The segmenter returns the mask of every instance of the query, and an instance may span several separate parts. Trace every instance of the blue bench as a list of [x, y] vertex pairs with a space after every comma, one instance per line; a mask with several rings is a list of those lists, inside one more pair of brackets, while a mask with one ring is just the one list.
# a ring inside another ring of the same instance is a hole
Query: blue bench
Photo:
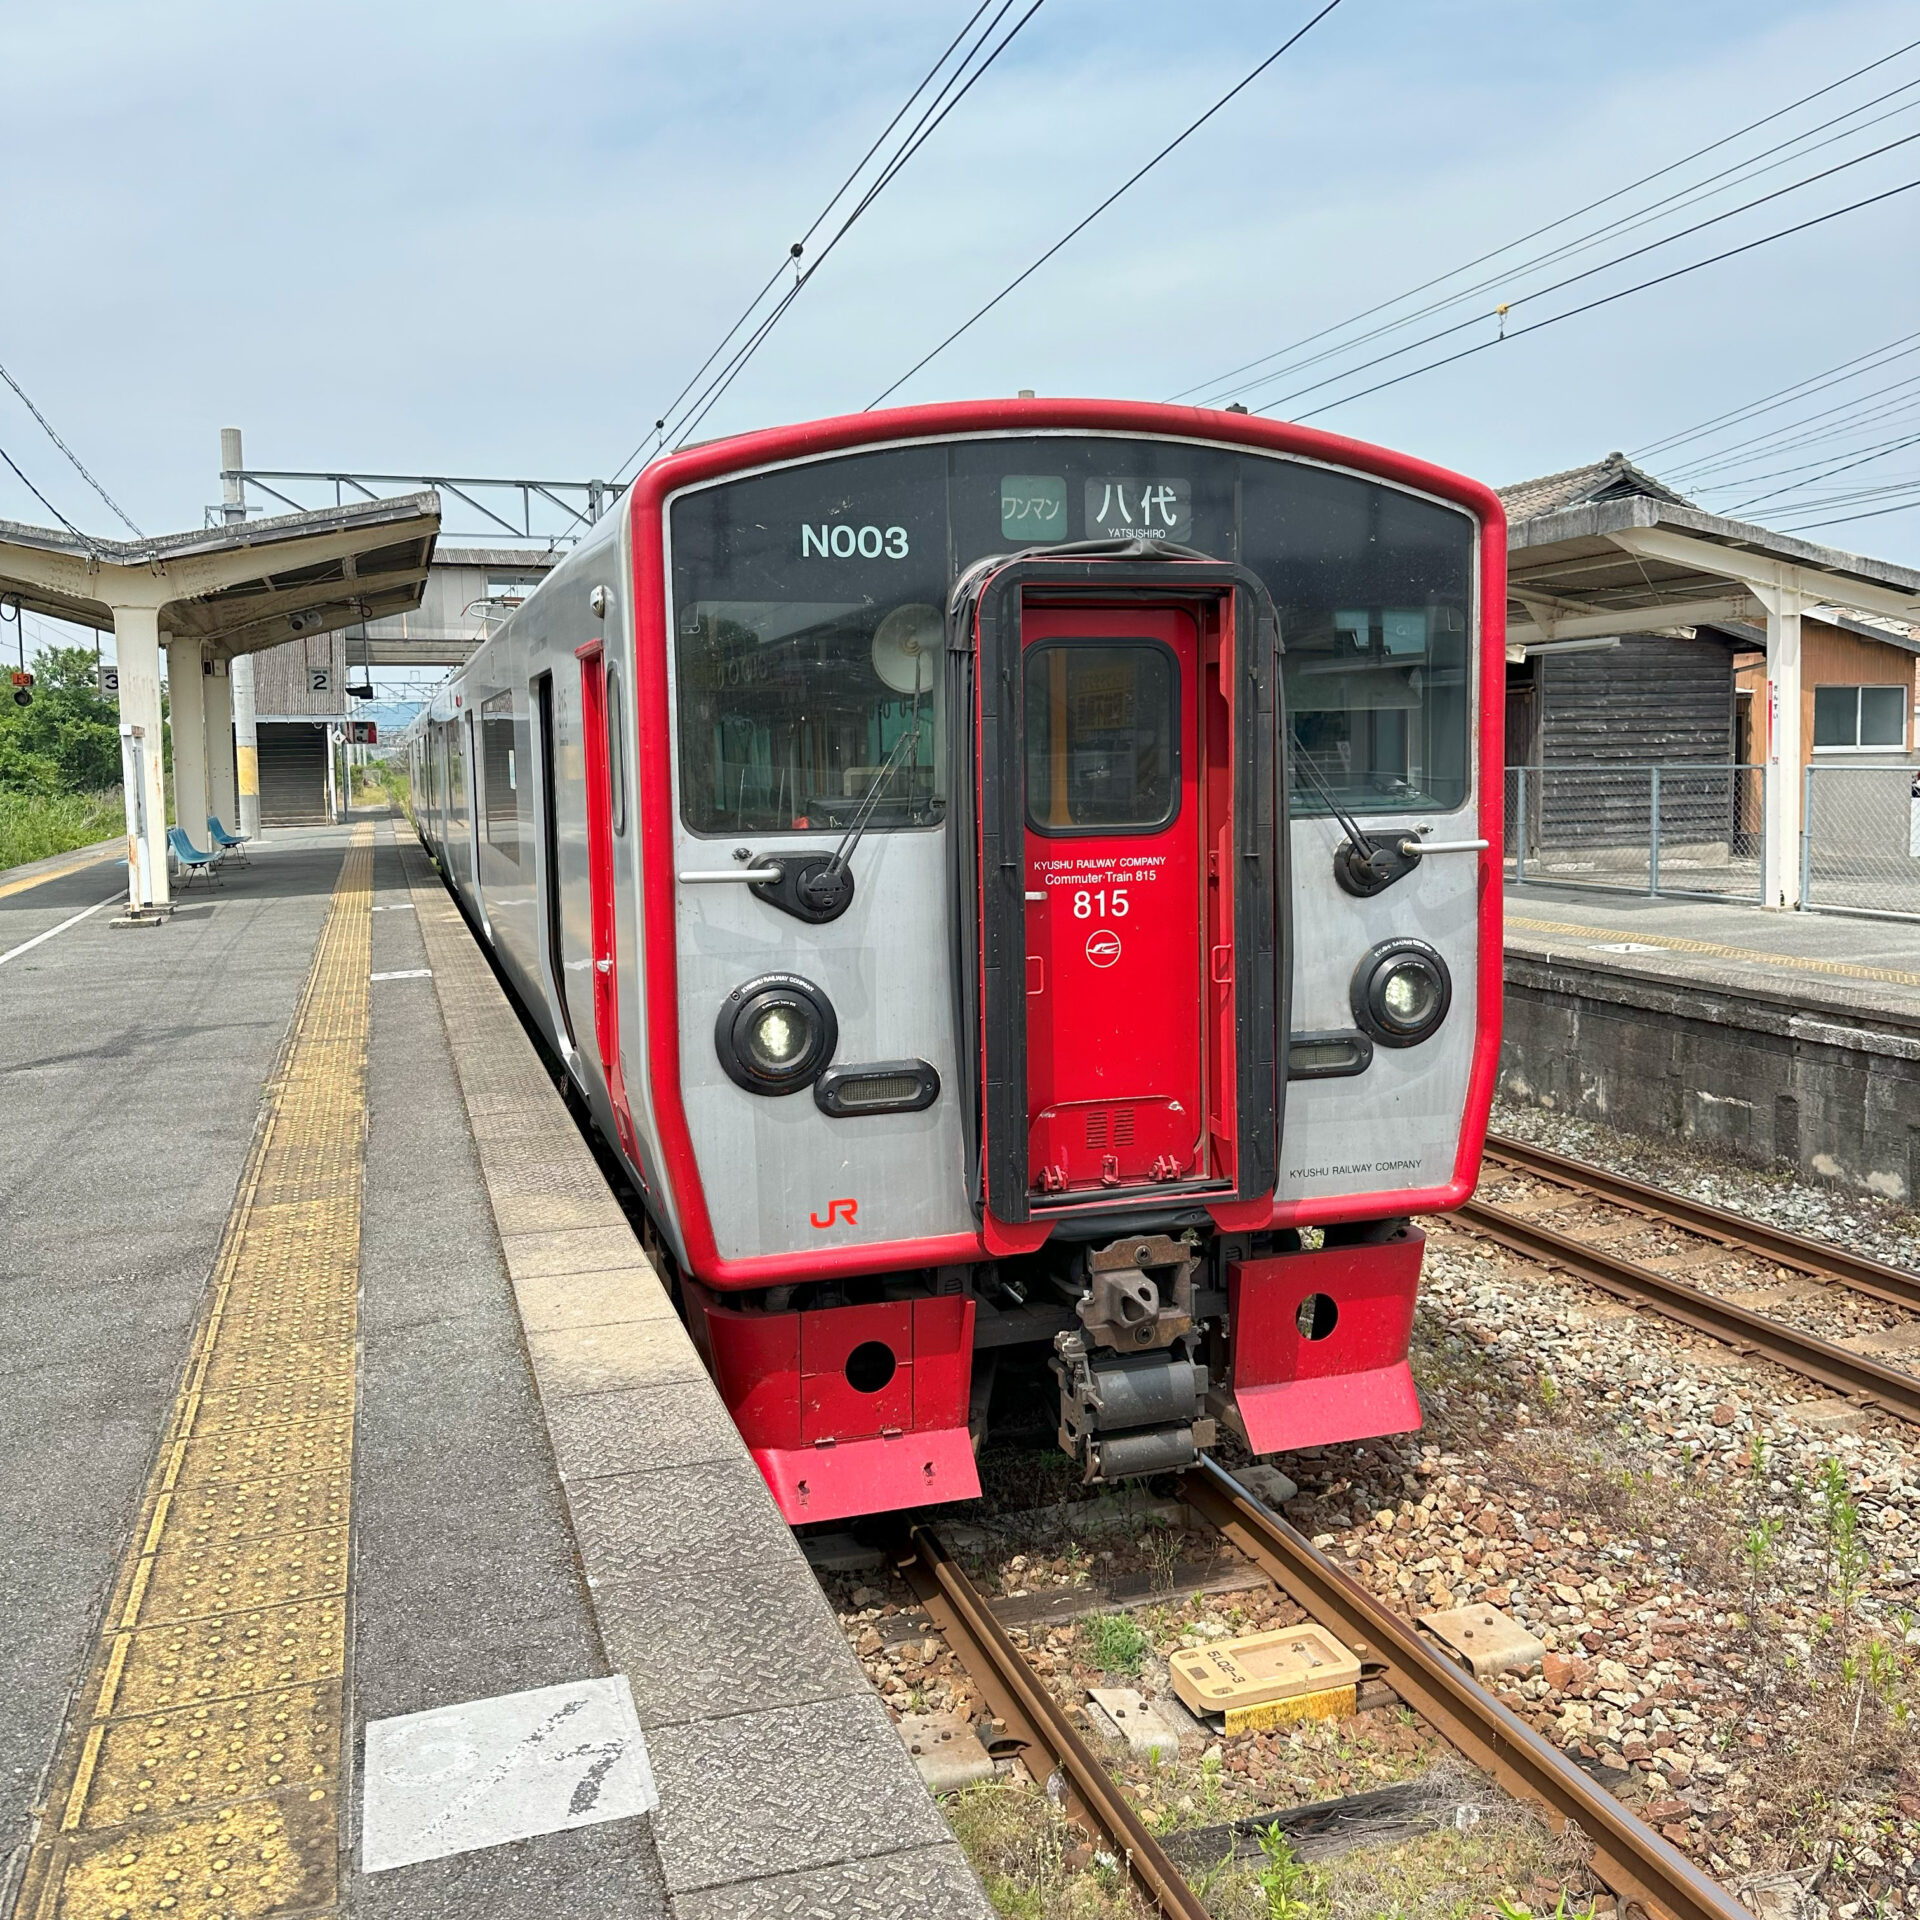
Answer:
[[242, 864], [251, 864], [244, 850], [251, 836], [229, 833], [217, 817], [209, 814], [206, 823], [211, 843], [218, 857], [223, 858], [230, 856], [236, 857]]
[[181, 870], [183, 891], [196, 873], [203, 874], [211, 887], [215, 878], [214, 870], [220, 856], [217, 851], [197, 849], [191, 842], [182, 827], [175, 825], [168, 829], [168, 843]]

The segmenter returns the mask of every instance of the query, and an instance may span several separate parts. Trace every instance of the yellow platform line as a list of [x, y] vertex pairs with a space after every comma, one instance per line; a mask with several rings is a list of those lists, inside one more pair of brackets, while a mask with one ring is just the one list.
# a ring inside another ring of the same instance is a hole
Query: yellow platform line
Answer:
[[1506, 926], [1534, 932], [1577, 937], [1590, 941], [1631, 942], [1679, 952], [1751, 962], [1756, 965], [1879, 982], [1920, 987], [1920, 973], [1852, 964], [1815, 957], [1772, 953], [1639, 930], [1627, 931], [1507, 915]]
[[125, 857], [125, 841], [116, 841], [110, 846], [89, 850], [62, 864], [28, 875], [10, 879], [0, 878], [0, 900], [105, 863]]
[[255, 1915], [323, 1913], [337, 1905], [355, 1331], [365, 1130], [373, 827], [355, 828], [211, 1274], [201, 1321], [79, 1701], [67, 1726], [16, 1910], [37, 1920], [254, 1920]]

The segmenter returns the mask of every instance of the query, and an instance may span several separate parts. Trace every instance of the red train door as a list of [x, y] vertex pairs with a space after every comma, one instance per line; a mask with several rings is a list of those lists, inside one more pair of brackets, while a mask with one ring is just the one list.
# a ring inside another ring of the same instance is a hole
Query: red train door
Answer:
[[1029, 1190], [1037, 1199], [1209, 1179], [1208, 902], [1204, 837], [1201, 632], [1193, 607], [1167, 604], [1052, 605], [1029, 603], [1022, 622], [1025, 783], [1026, 1056]]
[[593, 1024], [597, 1049], [620, 1140], [630, 1159], [637, 1160], [620, 1061], [614, 898], [614, 811], [623, 796], [616, 793], [610, 750], [610, 719], [607, 674], [603, 647], [596, 642], [579, 650], [582, 679], [582, 718], [589, 876]]

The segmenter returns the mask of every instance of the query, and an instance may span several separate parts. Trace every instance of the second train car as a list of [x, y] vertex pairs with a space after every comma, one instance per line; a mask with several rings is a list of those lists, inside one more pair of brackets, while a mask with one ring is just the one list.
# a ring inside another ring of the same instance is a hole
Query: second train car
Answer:
[[1456, 1205], [1474, 1186], [1493, 1084], [1500, 1010], [1504, 517], [1480, 484], [1380, 448], [1239, 414], [1116, 402], [1022, 399], [901, 409], [743, 435], [660, 458], [438, 692], [409, 744], [418, 831], [640, 1195], [681, 1311], [776, 1500], [796, 1524], [976, 1495], [975, 1449], [998, 1404], [1040, 1383], [1059, 1442], [1092, 1481], [1181, 1467], [1229, 1428], [1261, 1454], [1414, 1429], [1421, 1416], [1407, 1355], [1423, 1249], [1412, 1215]]

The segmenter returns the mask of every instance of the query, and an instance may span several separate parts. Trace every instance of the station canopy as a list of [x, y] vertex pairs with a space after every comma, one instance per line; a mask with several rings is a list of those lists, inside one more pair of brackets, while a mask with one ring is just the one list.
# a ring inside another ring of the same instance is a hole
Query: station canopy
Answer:
[[1512, 650], [1586, 638], [1711, 625], [1764, 617], [1766, 597], [1788, 591], [1807, 599], [1904, 621], [1920, 620], [1920, 571], [1846, 552], [1707, 512], [1615, 452], [1602, 461], [1499, 490], [1509, 516], [1509, 645]]
[[0, 520], [0, 595], [40, 614], [101, 629], [113, 630], [116, 606], [157, 606], [161, 640], [200, 641], [209, 659], [232, 658], [286, 642], [410, 610], [420, 602], [440, 525], [439, 497], [426, 491], [144, 539], [110, 540]]

